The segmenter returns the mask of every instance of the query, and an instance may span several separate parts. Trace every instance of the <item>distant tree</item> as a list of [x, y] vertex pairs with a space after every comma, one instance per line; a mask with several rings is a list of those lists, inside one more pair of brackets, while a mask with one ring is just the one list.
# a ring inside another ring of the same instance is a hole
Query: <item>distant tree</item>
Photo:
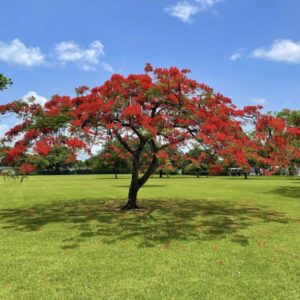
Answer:
[[105, 169], [105, 172], [112, 173], [115, 175], [115, 179], [119, 178], [118, 177], [118, 173], [123, 173], [130, 170], [130, 153], [116, 140], [112, 141], [108, 141], [104, 144], [103, 148], [93, 161], [94, 161], [92, 168], [98, 167], [100, 169]]
[[256, 143], [256, 153], [252, 155], [252, 158], [268, 166], [269, 166], [269, 173], [272, 174], [282, 168], [288, 169], [295, 164], [299, 164], [300, 156], [300, 129], [298, 126], [298, 119], [297, 114], [285, 112], [278, 116], [271, 114], [263, 115], [257, 120], [253, 142]]
[[31, 162], [31, 164], [36, 165], [38, 169], [44, 173], [59, 174], [66, 171], [70, 168], [76, 164], [76, 158], [72, 152], [68, 147], [61, 145], [56, 145], [49, 147], [45, 144], [37, 143], [35, 151], [37, 154], [26, 160]]
[[189, 151], [186, 155], [186, 159], [188, 163], [186, 167], [185, 172], [191, 173], [197, 176], [198, 177], [202, 174], [211, 174], [215, 173], [216, 170], [220, 170], [220, 168], [215, 166], [219, 165], [218, 158], [211, 150], [202, 149], [198, 146], [197, 145]]
[[[277, 112], [277, 117], [283, 118], [286, 122], [288, 126], [296, 128], [300, 130], [300, 110], [293, 110], [285, 109], [278, 113]], [[292, 173], [296, 171], [298, 173], [297, 169], [300, 165], [300, 154], [299, 157], [295, 157], [291, 159], [291, 163], [287, 169], [286, 168], [288, 174]], [[289, 142], [300, 151], [300, 147], [299, 136], [295, 135], [294, 135], [289, 138], [294, 139]]]
[[6, 77], [2, 74], [0, 72], [0, 91], [2, 91], [8, 87], [9, 85], [13, 85], [11, 84], [13, 83], [11, 79]]
[[[156, 170], [157, 170], [160, 178], [162, 178], [164, 173], [167, 177], [168, 177], [170, 173], [174, 172], [180, 169], [182, 169], [185, 162], [185, 158], [184, 155], [181, 151], [181, 150], [176, 148], [170, 147], [171, 148], [166, 148], [158, 153], [157, 156], [158, 161], [157, 162], [157, 166]], [[145, 172], [151, 161], [152, 154], [151, 149], [149, 145], [146, 145], [142, 153], [141, 158], [141, 171]]]
[[285, 109], [277, 113], [277, 117], [279, 117], [285, 120], [288, 126], [292, 126], [300, 129], [300, 110], [293, 110]]

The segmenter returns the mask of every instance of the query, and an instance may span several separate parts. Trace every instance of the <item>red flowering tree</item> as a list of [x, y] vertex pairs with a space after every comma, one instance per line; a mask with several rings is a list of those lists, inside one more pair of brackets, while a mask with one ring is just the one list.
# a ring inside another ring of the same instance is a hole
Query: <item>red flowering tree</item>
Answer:
[[[206, 85], [191, 79], [187, 76], [189, 70], [180, 70], [176, 67], [152, 69], [151, 65], [147, 63], [144, 74], [130, 75], [125, 77], [116, 73], [102, 85], [90, 90], [86, 87], [77, 88], [77, 97], [55, 96], [42, 107], [36, 104], [28, 104], [16, 101], [0, 107], [0, 113], [15, 112], [24, 122], [13, 129], [6, 135], [10, 139], [18, 138], [13, 147], [4, 158], [12, 163], [28, 152], [46, 156], [54, 145], [66, 145], [72, 152], [70, 159], [75, 159], [76, 151], [83, 150], [89, 152], [91, 145], [108, 140], [116, 139], [130, 156], [132, 164], [131, 181], [127, 201], [123, 208], [128, 209], [137, 208], [137, 195], [139, 190], [146, 182], [157, 167], [159, 158], [164, 157], [165, 150], [183, 147], [191, 143], [197, 143], [202, 148], [212, 152], [220, 158], [229, 156], [239, 164], [247, 164], [246, 154], [243, 150], [249, 139], [242, 130], [242, 120], [257, 114], [257, 107], [246, 107], [242, 109], [237, 109], [230, 99], [214, 91]], [[140, 175], [142, 164], [142, 154], [147, 146], [149, 150], [150, 160], [142, 175]]]
[[159, 173], [159, 177], [162, 178], [164, 173], [169, 177], [169, 173], [176, 172], [180, 171], [181, 172], [185, 163], [185, 156], [183, 152], [176, 148], [172, 148], [172, 149], [168, 148], [161, 152], [158, 156], [158, 164], [157, 169]]
[[218, 161], [218, 157], [213, 153], [209, 151], [205, 151], [204, 149], [200, 149], [198, 145], [195, 146], [197, 147], [195, 147], [189, 151], [186, 155], [187, 166], [185, 171], [189, 173], [192, 173], [199, 177], [201, 173], [207, 174], [214, 174], [218, 173], [223, 169], [215, 166], [219, 166]]
[[[267, 173], [272, 174], [281, 168], [287, 168], [294, 164], [299, 164], [300, 156], [300, 129], [298, 121], [292, 122], [288, 117], [282, 116], [276, 116], [270, 114], [266, 115], [263, 115], [259, 117], [256, 124], [256, 128], [253, 140], [256, 145], [257, 153], [251, 157], [268, 166], [271, 169]], [[288, 115], [287, 111], [281, 112]]]
[[99, 162], [109, 170], [114, 173], [116, 179], [118, 178], [117, 174], [121, 167], [127, 166], [127, 160], [131, 157], [129, 153], [118, 143], [111, 141], [109, 141], [104, 147], [99, 156], [98, 157]]

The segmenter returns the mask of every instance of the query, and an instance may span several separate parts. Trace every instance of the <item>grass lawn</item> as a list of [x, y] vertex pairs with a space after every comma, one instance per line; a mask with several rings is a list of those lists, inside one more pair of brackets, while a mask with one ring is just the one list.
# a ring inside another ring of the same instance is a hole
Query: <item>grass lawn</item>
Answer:
[[116, 180], [110, 175], [83, 175], [79, 176], [33, 176], [23, 182], [12, 180], [5, 182], [0, 178], [0, 299], [187, 299], [300, 299], [300, 178], [269, 177], [244, 179], [223, 177], [199, 178], [188, 177], [152, 178], [139, 193], [139, 204], [146, 208], [138, 212], [122, 212], [115, 210], [126, 198], [130, 177], [125, 175]]

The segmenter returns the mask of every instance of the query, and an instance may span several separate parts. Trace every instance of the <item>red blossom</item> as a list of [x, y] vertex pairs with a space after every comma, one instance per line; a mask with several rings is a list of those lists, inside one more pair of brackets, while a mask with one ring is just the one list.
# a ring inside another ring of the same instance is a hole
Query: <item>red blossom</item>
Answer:
[[85, 149], [87, 148], [87, 144], [83, 141], [75, 137], [73, 138], [71, 138], [66, 141], [67, 146], [71, 147], [69, 148]]
[[20, 173], [24, 175], [27, 174], [29, 174], [33, 172], [37, 169], [37, 167], [33, 165], [25, 163], [22, 163], [20, 167]]
[[42, 140], [36, 142], [35, 149], [36, 153], [39, 155], [43, 156], [47, 156], [50, 152], [52, 148], [52, 145], [46, 139], [42, 139]]
[[146, 63], [145, 69], [144, 67], [145, 72], [152, 72], [153, 70], [153, 68], [150, 63]]

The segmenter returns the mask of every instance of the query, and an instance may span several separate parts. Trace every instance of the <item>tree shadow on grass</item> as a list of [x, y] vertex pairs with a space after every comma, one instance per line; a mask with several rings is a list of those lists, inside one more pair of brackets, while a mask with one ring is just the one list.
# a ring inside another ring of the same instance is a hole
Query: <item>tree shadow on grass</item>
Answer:
[[[158, 188], [165, 187], [165, 185], [151, 184], [146, 184], [143, 186], [143, 190], [145, 188]], [[129, 183], [128, 185], [112, 185], [112, 187], [123, 188], [128, 188], [130, 187]]]
[[229, 202], [215, 202], [202, 199], [196, 200], [187, 200], [172, 198], [174, 199], [141, 200], [141, 205], [147, 205], [147, 208], [129, 212], [117, 210], [121, 203], [117, 200], [99, 199], [85, 199], [73, 201], [58, 202], [21, 208], [0, 210], [0, 223], [3, 229], [26, 231], [32, 231], [41, 230], [45, 225], [61, 223], [64, 227], [67, 236], [69, 229], [79, 233], [75, 238], [64, 239], [62, 249], [74, 249], [89, 238], [96, 238], [107, 244], [116, 243], [122, 241], [131, 241], [139, 247], [153, 247], [157, 245], [166, 245], [174, 241], [201, 241], [216, 240], [228, 237], [234, 242], [244, 246], [249, 243], [248, 237], [243, 235], [240, 231], [251, 226], [262, 224], [267, 222], [286, 223], [290, 221], [283, 213], [272, 211], [262, 207], [253, 207], [246, 205], [239, 205]]
[[226, 176], [219, 177], [219, 179], [223, 180], [239, 180], [247, 182], [247, 181], [251, 181], [255, 180], [260, 181], [272, 181], [276, 180], [281, 181], [296, 181], [300, 182], [300, 178], [298, 178], [294, 176], [289, 177], [285, 176], [258, 176], [252, 175], [247, 177], [249, 178], [245, 179], [243, 175], [239, 176], [230, 176], [224, 177]]
[[281, 196], [286, 197], [295, 198], [299, 200], [300, 202], [300, 187], [295, 187], [288, 186], [279, 188], [276, 189], [271, 191], [271, 193]]
[[122, 177], [118, 174], [117, 173], [118, 177], [118, 178], [113, 177], [116, 175], [112, 174], [111, 177], [106, 177], [108, 176], [102, 177], [93, 178], [96, 180], [111, 180], [115, 181], [122, 180], [130, 180], [130, 178], [128, 177]]

